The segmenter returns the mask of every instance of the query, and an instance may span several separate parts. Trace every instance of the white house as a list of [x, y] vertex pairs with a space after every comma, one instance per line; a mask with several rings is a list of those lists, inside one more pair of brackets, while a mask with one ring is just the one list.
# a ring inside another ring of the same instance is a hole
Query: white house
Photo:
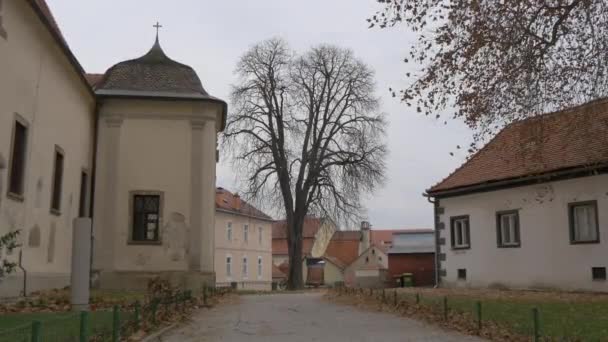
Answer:
[[426, 192], [435, 205], [437, 264], [440, 285], [447, 286], [531, 288], [555, 288], [571, 290], [607, 291], [606, 270], [608, 263], [608, 147], [608, 99], [602, 99], [562, 111], [539, 116], [508, 125], [490, 142], [453, 173]]

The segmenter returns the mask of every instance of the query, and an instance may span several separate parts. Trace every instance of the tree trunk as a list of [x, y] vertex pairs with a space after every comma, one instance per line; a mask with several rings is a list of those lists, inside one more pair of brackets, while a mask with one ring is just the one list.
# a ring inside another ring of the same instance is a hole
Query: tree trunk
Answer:
[[298, 290], [304, 288], [304, 285], [302, 269], [303, 269], [302, 264], [303, 260], [302, 255], [302, 233], [304, 217], [303, 215], [288, 215], [287, 222], [287, 230], [288, 232], [287, 237], [288, 243], [289, 265], [288, 279], [287, 286], [288, 290]]

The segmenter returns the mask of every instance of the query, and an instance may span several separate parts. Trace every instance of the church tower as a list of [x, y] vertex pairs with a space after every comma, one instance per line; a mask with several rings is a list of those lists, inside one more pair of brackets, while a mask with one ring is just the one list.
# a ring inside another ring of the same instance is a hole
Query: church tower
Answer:
[[105, 73], [94, 89], [98, 100], [97, 119], [96, 177], [95, 181], [93, 270], [97, 275], [98, 287], [110, 289], [143, 289], [150, 278], [157, 276], [168, 278], [178, 285], [199, 290], [203, 282], [214, 283], [214, 233], [216, 144], [218, 132], [222, 131], [226, 121], [227, 103], [206, 93], [195, 71], [190, 67], [170, 59], [161, 48], [157, 35], [154, 45], [143, 57], [115, 64]]

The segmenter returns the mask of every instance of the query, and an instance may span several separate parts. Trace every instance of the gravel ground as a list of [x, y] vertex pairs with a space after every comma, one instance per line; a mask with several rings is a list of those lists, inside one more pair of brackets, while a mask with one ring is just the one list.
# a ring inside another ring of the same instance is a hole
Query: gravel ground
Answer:
[[267, 341], [371, 341], [375, 342], [394, 341], [483, 341], [478, 338], [445, 331], [437, 327], [413, 320], [384, 313], [364, 311], [351, 306], [333, 304], [323, 299], [323, 293], [311, 293], [242, 296], [238, 302], [225, 304], [210, 310], [203, 310], [194, 316], [191, 322], [164, 335], [161, 340], [166, 342], [197, 341], [244, 341], [248, 342]]

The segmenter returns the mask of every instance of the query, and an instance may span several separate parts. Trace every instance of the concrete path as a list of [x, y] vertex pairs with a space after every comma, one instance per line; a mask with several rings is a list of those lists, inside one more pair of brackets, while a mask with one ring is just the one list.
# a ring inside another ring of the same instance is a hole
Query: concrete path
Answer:
[[250, 296], [242, 296], [238, 304], [228, 304], [209, 310], [204, 310], [194, 316], [192, 322], [165, 335], [160, 340], [168, 342], [197, 341], [243, 341], [247, 342], [286, 341], [294, 342], [305, 341], [368, 341], [372, 342], [393, 341], [482, 341], [481, 339], [443, 330], [417, 321], [384, 313], [363, 311], [353, 307], [334, 304], [323, 299], [321, 293], [302, 293]]

